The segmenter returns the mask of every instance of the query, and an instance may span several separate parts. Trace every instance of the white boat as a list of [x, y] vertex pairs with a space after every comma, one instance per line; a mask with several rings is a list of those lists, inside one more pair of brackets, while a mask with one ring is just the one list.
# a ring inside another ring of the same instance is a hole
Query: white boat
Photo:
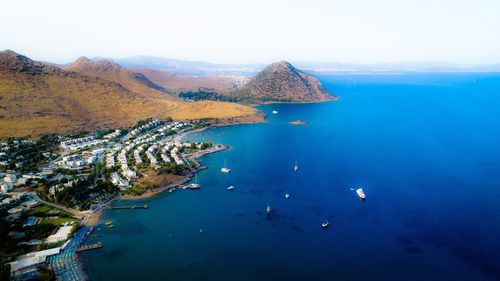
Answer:
[[298, 167], [297, 160], [295, 160], [294, 171], [295, 172], [299, 171], [298, 170]]
[[365, 193], [364, 193], [362, 188], [358, 188], [357, 190], [356, 188], [356, 192], [359, 197], [361, 200], [365, 200], [366, 196], [365, 197]]
[[266, 213], [269, 214], [272, 210], [270, 206], [269, 207], [269, 203], [266, 209]]
[[284, 199], [288, 199], [290, 197], [289, 193], [285, 193], [284, 197], [286, 198]]
[[273, 110], [272, 113], [273, 114], [278, 114], [278, 111], [277, 110]]
[[228, 190], [232, 190], [236, 188], [234, 186], [230, 186], [226, 189]]
[[201, 187], [201, 186], [198, 182], [197, 176], [195, 172], [195, 182], [188, 185], [188, 188], [191, 189], [200, 189]]
[[328, 221], [324, 221], [326, 222], [323, 222], [321, 226], [323, 227], [321, 228], [327, 228], [329, 226], [329, 222]]
[[231, 169], [227, 168], [226, 160], [224, 160], [224, 167], [222, 167], [220, 171], [221, 171], [221, 172], [226, 174], [231, 172]]

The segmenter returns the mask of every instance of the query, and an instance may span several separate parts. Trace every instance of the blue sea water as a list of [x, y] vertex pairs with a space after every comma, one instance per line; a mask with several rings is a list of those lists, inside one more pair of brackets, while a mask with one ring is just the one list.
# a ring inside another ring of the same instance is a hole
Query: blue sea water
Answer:
[[[210, 141], [231, 145], [229, 150], [204, 157], [201, 161], [210, 168], [198, 174], [202, 190], [165, 193], [148, 200], [119, 202], [120, 205], [149, 204], [149, 210], [107, 210], [101, 219], [114, 222], [114, 229], [102, 227], [97, 232], [105, 247], [81, 255], [91, 280], [416, 280], [500, 280], [500, 113], [500, 74], [405, 74], [401, 75], [344, 75], [319, 77], [325, 86], [341, 98], [337, 102], [290, 105], [269, 105], [258, 107], [268, 115], [266, 123], [216, 128], [190, 136], [190, 140]], [[361, 202], [351, 188], [363, 187], [367, 200]], [[232, 172], [226, 175], [219, 172], [225, 158]], [[294, 126], [287, 123], [298, 119], [308, 121], [306, 126]], [[268, 217], [264, 212], [268, 203], [274, 209]], [[329, 229], [321, 229], [321, 223], [327, 219], [330, 223]], [[300, 168], [296, 174], [292, 169], [296, 159]], [[291, 195], [287, 201], [283, 196], [287, 191]], [[225, 189], [231, 185], [236, 187], [232, 192]]]

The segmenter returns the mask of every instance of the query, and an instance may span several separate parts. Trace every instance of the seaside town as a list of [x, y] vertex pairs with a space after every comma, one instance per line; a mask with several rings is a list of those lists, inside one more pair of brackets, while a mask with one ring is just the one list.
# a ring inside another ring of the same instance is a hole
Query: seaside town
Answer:
[[[37, 140], [23, 139], [8, 139], [0, 142], [0, 225], [1, 237], [0, 242], [1, 280], [87, 280], [78, 260], [78, 252], [102, 248], [102, 243], [85, 244], [85, 239], [90, 236], [97, 226], [100, 210], [113, 207], [112, 203], [122, 198], [131, 198], [149, 196], [165, 190], [171, 192], [177, 189], [200, 189], [199, 183], [184, 185], [202, 166], [195, 160], [200, 156], [226, 149], [226, 146], [207, 143], [181, 141], [187, 133], [206, 128], [209, 124], [204, 121], [177, 122], [170, 119], [162, 120], [144, 119], [129, 128], [66, 136], [45, 136]], [[113, 228], [112, 224], [107, 222], [100, 227]], [[145, 205], [130, 208], [149, 208]]]

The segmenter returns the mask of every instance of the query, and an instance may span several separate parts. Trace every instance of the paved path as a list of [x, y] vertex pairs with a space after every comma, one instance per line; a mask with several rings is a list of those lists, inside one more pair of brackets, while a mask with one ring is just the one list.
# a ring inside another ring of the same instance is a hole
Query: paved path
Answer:
[[38, 202], [67, 212], [70, 213], [76, 217], [79, 218], [83, 217], [84, 215], [83, 213], [75, 209], [69, 208], [56, 204], [42, 200], [36, 193], [30, 192], [29, 194], [32, 198]]

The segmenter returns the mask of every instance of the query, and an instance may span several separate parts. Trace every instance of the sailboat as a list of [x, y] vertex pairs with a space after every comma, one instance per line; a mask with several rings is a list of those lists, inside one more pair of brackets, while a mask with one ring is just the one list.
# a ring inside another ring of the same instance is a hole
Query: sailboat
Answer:
[[226, 159], [224, 161], [224, 167], [222, 167], [220, 171], [221, 171], [221, 172], [226, 174], [231, 172], [231, 169], [227, 168]]
[[272, 210], [268, 202], [268, 206], [266, 208], [266, 213], [269, 214]]
[[290, 195], [289, 193], [285, 193], [285, 196], [284, 194], [285, 199], [287, 199], [291, 196]]
[[327, 221], [326, 221], [322, 223], [322, 228], [327, 228], [329, 226], [329, 222]]
[[195, 172], [195, 182], [190, 184], [189, 187], [189, 189], [200, 189], [201, 185], [198, 182], [197, 175]]
[[295, 172], [299, 171], [298, 170], [298, 167], [297, 160], [295, 160], [294, 171]]

